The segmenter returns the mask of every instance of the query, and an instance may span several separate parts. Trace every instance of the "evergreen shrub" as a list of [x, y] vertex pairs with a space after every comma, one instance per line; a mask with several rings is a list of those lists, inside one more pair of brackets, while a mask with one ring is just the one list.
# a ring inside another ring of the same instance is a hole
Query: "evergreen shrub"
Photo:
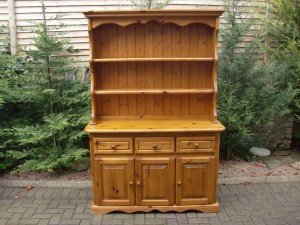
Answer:
[[[294, 91], [291, 87], [287, 87], [283, 92], [277, 85], [277, 80], [273, 73], [274, 69], [273, 67], [263, 63], [262, 59], [263, 53], [261, 49], [261, 36], [260, 38], [258, 27], [255, 27], [255, 18], [242, 18], [241, 9], [247, 7], [249, 10], [254, 8], [249, 6], [249, 2], [233, 0], [225, 0], [224, 24], [220, 31], [220, 40], [221, 44], [219, 58], [218, 79], [218, 103], [219, 119], [225, 125], [226, 130], [222, 135], [222, 140], [221, 148], [226, 152], [226, 158], [231, 158], [236, 155], [250, 160], [248, 153], [250, 145], [255, 145], [264, 146], [268, 134], [265, 133], [272, 124], [274, 117], [283, 115], [289, 112], [288, 104], [294, 95]], [[243, 42], [247, 36], [253, 36], [252, 40], [248, 42]], [[255, 15], [254, 11], [249, 13]]]
[[[6, 60], [0, 60], [0, 71], [1, 81], [0, 85], [1, 115], [1, 132], [0, 157], [2, 157], [0, 163], [0, 169], [17, 166], [16, 171], [28, 171], [32, 170], [51, 171], [68, 167], [73, 162], [80, 159], [88, 154], [87, 137], [82, 130], [89, 119], [89, 91], [88, 84], [82, 82], [76, 78], [76, 73], [77, 69], [71, 59], [65, 55], [75, 52], [66, 39], [61, 36], [64, 33], [59, 32], [63, 25], [52, 26], [48, 26], [45, 16], [45, 7], [42, 5], [44, 21], [41, 23], [34, 24], [34, 28], [30, 31], [35, 34], [34, 43], [34, 47], [26, 51], [24, 57], [1, 55]], [[60, 16], [55, 16], [49, 20], [59, 21]]]

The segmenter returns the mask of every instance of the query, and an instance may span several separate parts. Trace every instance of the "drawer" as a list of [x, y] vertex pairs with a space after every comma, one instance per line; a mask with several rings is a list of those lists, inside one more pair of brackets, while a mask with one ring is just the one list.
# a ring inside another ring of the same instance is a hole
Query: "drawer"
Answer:
[[213, 137], [178, 137], [176, 142], [177, 148], [176, 147], [177, 152], [188, 153], [210, 152], [214, 152], [214, 142], [215, 138]]
[[125, 138], [95, 138], [95, 151], [94, 149], [95, 154], [112, 154], [116, 153], [121, 154], [126, 154], [133, 153], [133, 138], [127, 137], [123, 137]]
[[172, 137], [147, 137], [143, 138], [135, 138], [135, 145], [136, 153], [170, 153], [174, 152], [174, 138]]

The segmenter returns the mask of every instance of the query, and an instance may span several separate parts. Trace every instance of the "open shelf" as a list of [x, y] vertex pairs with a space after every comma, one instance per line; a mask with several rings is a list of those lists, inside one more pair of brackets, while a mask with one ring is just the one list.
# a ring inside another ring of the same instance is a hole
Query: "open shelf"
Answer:
[[99, 95], [111, 95], [130, 94], [205, 94], [214, 93], [215, 90], [210, 88], [203, 88], [199, 89], [108, 89], [96, 90], [95, 89], [94, 94]]
[[153, 133], [154, 132], [207, 132], [222, 131], [225, 129], [223, 125], [217, 121], [213, 122], [208, 119], [191, 118], [169, 119], [162, 118], [160, 119], [125, 119], [121, 118], [119, 119], [115, 118], [113, 119], [103, 119], [97, 122], [97, 124], [93, 125], [91, 123], [86, 126], [85, 131], [89, 133], [124, 133], [141, 132], [145, 133], [149, 132]]
[[109, 58], [93, 59], [93, 62], [100, 62], [98, 63], [105, 62], [211, 62], [216, 61], [216, 59], [211, 57], [207, 57], [185, 58], [163, 57], [165, 58]]

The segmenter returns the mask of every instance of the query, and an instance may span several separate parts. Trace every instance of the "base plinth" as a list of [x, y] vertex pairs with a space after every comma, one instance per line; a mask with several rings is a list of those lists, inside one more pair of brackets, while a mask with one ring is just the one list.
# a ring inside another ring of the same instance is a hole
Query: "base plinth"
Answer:
[[93, 205], [91, 208], [93, 214], [105, 214], [116, 211], [121, 211], [126, 213], [143, 212], [149, 212], [155, 210], [157, 210], [161, 212], [166, 212], [170, 211], [183, 212], [188, 210], [192, 210], [199, 211], [206, 213], [213, 213], [218, 212], [220, 207], [218, 203], [213, 203], [215, 204], [205, 205], [195, 205], [179, 206], [173, 205], [175, 206], [101, 206]]

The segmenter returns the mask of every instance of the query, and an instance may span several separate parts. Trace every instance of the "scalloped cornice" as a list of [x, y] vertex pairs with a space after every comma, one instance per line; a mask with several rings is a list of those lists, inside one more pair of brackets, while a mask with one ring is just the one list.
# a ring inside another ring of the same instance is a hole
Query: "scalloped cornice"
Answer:
[[179, 26], [186, 26], [193, 23], [199, 23], [204, 24], [212, 28], [218, 29], [216, 19], [225, 11], [220, 9], [215, 10], [205, 9], [203, 10], [159, 10], [137, 11], [90, 11], [83, 13], [86, 17], [91, 19], [89, 29], [93, 29], [99, 26], [106, 24], [116, 24], [124, 27], [129, 25], [138, 23], [142, 24], [146, 24], [150, 21], [156, 21], [163, 24], [170, 23], [175, 24]]

